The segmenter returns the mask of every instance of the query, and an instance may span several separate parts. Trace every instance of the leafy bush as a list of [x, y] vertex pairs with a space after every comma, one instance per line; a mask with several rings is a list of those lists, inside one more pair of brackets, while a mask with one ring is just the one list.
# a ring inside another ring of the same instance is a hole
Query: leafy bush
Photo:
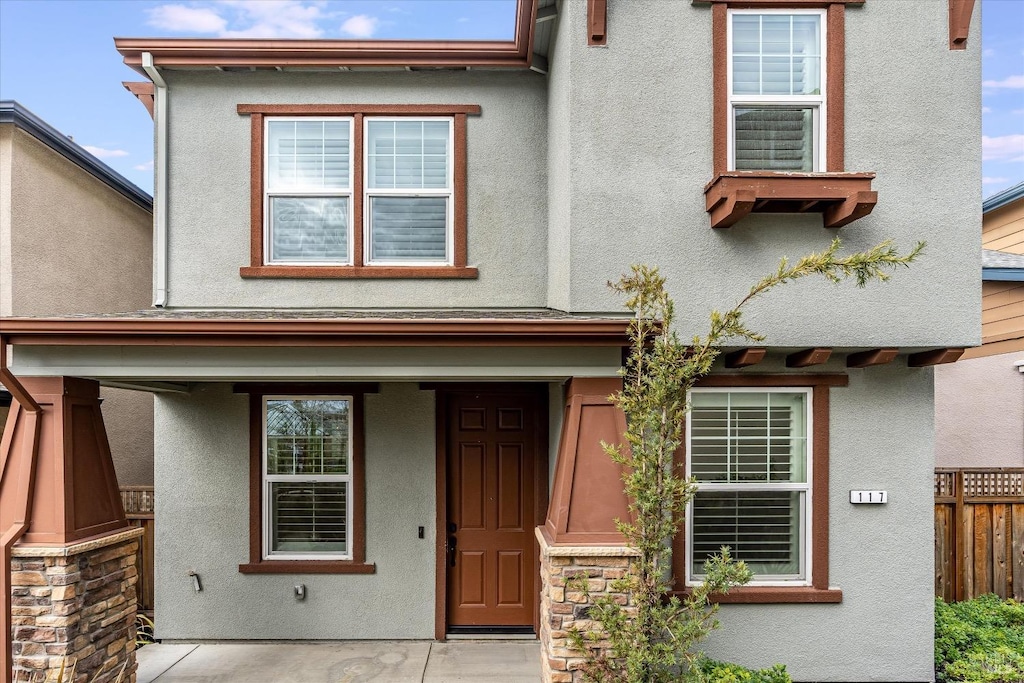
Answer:
[[699, 667], [700, 672], [709, 683], [793, 683], [787, 671], [785, 665], [777, 664], [769, 668], [754, 670], [735, 664], [717, 661], [704, 658]]
[[948, 604], [937, 598], [935, 610], [935, 673], [937, 683], [960, 681], [968, 683], [1024, 683], [1024, 604], [1011, 600], [1004, 601], [994, 594], [987, 594], [972, 600]]

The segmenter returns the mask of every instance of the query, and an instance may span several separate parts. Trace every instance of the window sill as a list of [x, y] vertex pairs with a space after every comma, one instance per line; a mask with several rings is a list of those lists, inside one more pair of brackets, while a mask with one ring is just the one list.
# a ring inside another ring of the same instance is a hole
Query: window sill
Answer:
[[[825, 589], [819, 589], [807, 586], [792, 587], [772, 586], [741, 586], [732, 589], [726, 594], [715, 594], [710, 597], [711, 602], [723, 604], [837, 604], [842, 602], [842, 590], [833, 588]], [[689, 594], [689, 589], [678, 593], [681, 597]]]
[[711, 217], [711, 228], [728, 228], [751, 213], [822, 213], [824, 227], [838, 228], [871, 213], [877, 201], [877, 192], [870, 190], [874, 173], [825, 172], [821, 173], [786, 173], [755, 171], [731, 171], [718, 174], [705, 188], [706, 208]]
[[375, 563], [361, 563], [345, 561], [289, 560], [275, 560], [255, 563], [240, 564], [238, 568], [239, 573], [246, 574], [375, 574]]
[[479, 270], [474, 267], [435, 266], [260, 266], [248, 266], [239, 268], [240, 276], [244, 278], [346, 279], [477, 279]]

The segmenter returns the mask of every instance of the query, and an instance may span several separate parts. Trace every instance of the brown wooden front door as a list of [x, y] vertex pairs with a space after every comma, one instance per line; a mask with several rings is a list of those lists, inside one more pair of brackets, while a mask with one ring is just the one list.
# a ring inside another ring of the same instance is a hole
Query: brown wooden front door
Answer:
[[446, 409], [447, 491], [447, 623], [449, 628], [534, 627], [537, 599], [537, 546], [534, 534], [537, 518], [539, 462], [543, 462], [542, 419], [545, 414], [540, 394], [530, 393], [450, 393]]

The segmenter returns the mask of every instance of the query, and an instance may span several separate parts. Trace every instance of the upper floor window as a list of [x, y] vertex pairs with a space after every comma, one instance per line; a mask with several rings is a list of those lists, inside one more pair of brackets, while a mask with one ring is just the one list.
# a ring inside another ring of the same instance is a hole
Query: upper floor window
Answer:
[[466, 115], [480, 112], [475, 105], [239, 105], [239, 112], [252, 116], [252, 142], [251, 265], [240, 269], [244, 277], [414, 277], [421, 278], [476, 277], [477, 270], [466, 266]]
[[772, 11], [730, 10], [728, 26], [729, 154], [730, 170], [783, 171], [811, 172], [825, 170], [825, 106], [825, 32], [824, 11]]

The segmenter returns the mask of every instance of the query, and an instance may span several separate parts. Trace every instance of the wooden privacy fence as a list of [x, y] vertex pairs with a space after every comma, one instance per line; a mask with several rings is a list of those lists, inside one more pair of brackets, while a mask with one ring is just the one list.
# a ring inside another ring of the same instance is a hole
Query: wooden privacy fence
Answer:
[[139, 580], [137, 586], [138, 608], [140, 612], [152, 613], [154, 606], [154, 490], [152, 486], [121, 486], [120, 490], [122, 502], [127, 519], [132, 526], [141, 527], [146, 531], [140, 539], [137, 562]]
[[948, 602], [970, 599], [986, 593], [994, 593], [1003, 598], [1024, 599], [1024, 468], [990, 468], [946, 469], [935, 470], [934, 487], [935, 518], [935, 594]]

